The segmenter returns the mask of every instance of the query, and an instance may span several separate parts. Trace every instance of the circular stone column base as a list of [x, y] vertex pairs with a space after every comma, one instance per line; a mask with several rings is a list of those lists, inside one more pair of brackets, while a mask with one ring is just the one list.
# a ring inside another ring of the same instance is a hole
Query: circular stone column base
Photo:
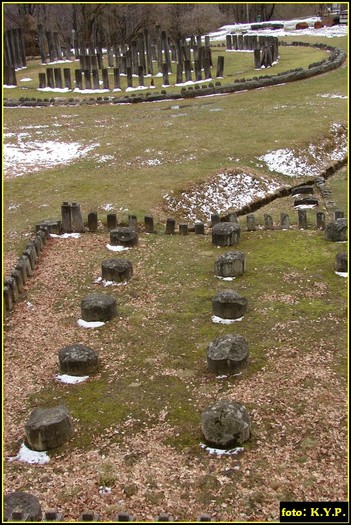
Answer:
[[98, 369], [99, 363], [99, 358], [97, 352], [87, 346], [80, 344], [75, 344], [62, 348], [59, 352], [59, 359], [60, 371], [62, 374], [66, 374], [74, 376], [85, 376], [94, 373]]
[[133, 269], [131, 261], [124, 259], [119, 259], [110, 259], [102, 261], [102, 279], [107, 281], [122, 282], [128, 280], [132, 277], [133, 273]]
[[213, 226], [212, 231], [212, 244], [222, 247], [235, 245], [239, 243], [241, 230], [239, 224], [231, 222], [219, 222]]
[[229, 334], [219, 337], [209, 344], [207, 350], [207, 361], [209, 370], [215, 373], [232, 375], [233, 374], [237, 374], [247, 367], [249, 355], [248, 343], [242, 335], [234, 334]]
[[110, 231], [110, 241], [111, 245], [129, 247], [136, 246], [138, 243], [138, 233], [135, 228], [131, 227], [119, 227], [115, 229]]
[[25, 434], [30, 449], [37, 451], [44, 451], [61, 446], [73, 437], [74, 433], [72, 421], [68, 409], [63, 405], [50, 408], [36, 408], [31, 412], [30, 417], [25, 426]]
[[238, 403], [230, 400], [221, 400], [206, 409], [202, 414], [202, 421], [201, 426], [204, 437], [206, 441], [209, 445], [221, 448], [229, 448], [233, 446], [240, 445], [249, 439], [251, 432], [251, 423], [249, 415], [244, 407]]
[[94, 293], [87, 296], [81, 301], [81, 305], [82, 319], [87, 322], [102, 321], [104, 322], [110, 320], [116, 316], [117, 314], [116, 300], [111, 296], [97, 293]]
[[239, 294], [233, 290], [226, 290], [218, 293], [212, 300], [213, 314], [223, 319], [237, 319], [243, 316], [247, 309], [247, 299]]

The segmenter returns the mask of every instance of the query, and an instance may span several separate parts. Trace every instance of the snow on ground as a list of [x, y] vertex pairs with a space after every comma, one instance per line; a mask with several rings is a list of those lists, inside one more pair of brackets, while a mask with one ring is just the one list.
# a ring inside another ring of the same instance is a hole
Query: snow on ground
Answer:
[[304, 176], [308, 172], [312, 176], [318, 176], [331, 162], [343, 159], [347, 154], [348, 145], [346, 128], [340, 124], [334, 123], [330, 129], [330, 136], [320, 141], [320, 144], [310, 144], [307, 148], [296, 151], [289, 149], [281, 149], [270, 151], [257, 159], [265, 162], [269, 170], [293, 177]]
[[73, 376], [66, 374], [62, 374], [64, 375], [58, 375], [56, 376], [56, 380], [62, 383], [67, 384], [77, 384], [85, 381], [90, 377], [88, 376]]
[[257, 178], [243, 172], [236, 170], [221, 173], [202, 185], [196, 186], [193, 190], [182, 192], [179, 198], [175, 198], [168, 194], [164, 195], [164, 199], [169, 209], [175, 212], [181, 211], [184, 216], [190, 220], [209, 220], [214, 213], [224, 213], [230, 209], [236, 208], [240, 208], [258, 198], [262, 198], [268, 194], [274, 193], [281, 185], [277, 182], [271, 181], [264, 177]]
[[32, 464], [44, 464], [50, 462], [50, 457], [48, 456], [46, 451], [40, 452], [29, 449], [23, 442], [16, 457], [8, 457], [8, 461], [18, 461], [27, 463]]
[[[211, 43], [212, 42], [225, 40], [225, 36], [232, 32], [237, 33], [246, 32], [246, 34], [251, 35], [257, 34], [258, 35], [282, 37], [287, 36], [317, 36], [330, 38], [337, 37], [344, 37], [348, 35], [348, 29], [347, 25], [337, 25], [330, 27], [326, 27], [318, 29], [314, 29], [314, 23], [321, 20], [319, 17], [309, 17], [307, 18], [288, 20], [271, 20], [268, 22], [263, 22], [261, 23], [278, 24], [284, 24], [284, 29], [271, 29], [251, 30], [251, 26], [253, 22], [245, 24], [235, 24], [225, 25], [215, 32], [209, 33]], [[308, 29], [300, 30], [296, 30], [296, 24], [302, 22], [307, 22], [309, 25]]]
[[[256, 177], [237, 169], [227, 170], [220, 174], [201, 184], [194, 185], [190, 190], [184, 190], [178, 197], [171, 194], [165, 194], [163, 198], [166, 206], [171, 212], [178, 212], [191, 221], [199, 220], [208, 221], [214, 213], [224, 214], [230, 210], [237, 210], [255, 201], [275, 192], [282, 186], [282, 182], [266, 178], [262, 175]], [[263, 161], [270, 171], [290, 177], [317, 176], [333, 162], [346, 157], [348, 147], [346, 126], [336, 123], [331, 125], [329, 135], [320, 139], [318, 143], [295, 150], [287, 148], [270, 151], [258, 158], [257, 168], [264, 168]]]
[[[244, 447], [238, 447], [231, 449], [220, 449], [207, 446], [203, 443], [200, 443], [200, 447], [202, 448], [210, 454], [221, 456], [222, 455], [235, 455], [239, 453], [244, 451]], [[239, 467], [234, 467], [235, 470], [235, 468], [239, 469]]]
[[50, 140], [42, 141], [38, 140], [30, 141], [23, 140], [25, 133], [17, 134], [17, 143], [4, 144], [4, 158], [5, 178], [24, 175], [30, 172], [38, 172], [44, 169], [55, 167], [60, 164], [67, 164], [85, 156], [99, 144], [93, 144], [86, 146], [78, 142], [73, 142], [69, 143], [55, 140]]

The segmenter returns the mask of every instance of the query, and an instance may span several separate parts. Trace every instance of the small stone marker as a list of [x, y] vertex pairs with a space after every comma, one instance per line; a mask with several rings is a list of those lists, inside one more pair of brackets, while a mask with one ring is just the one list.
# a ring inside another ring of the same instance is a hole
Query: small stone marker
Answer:
[[102, 262], [102, 279], [108, 281], [121, 282], [129, 280], [133, 274], [133, 269], [131, 261], [124, 259], [109, 259]]
[[239, 243], [240, 237], [240, 228], [239, 224], [231, 222], [221, 222], [212, 227], [212, 244], [223, 247], [226, 246], [231, 246]]
[[109, 321], [117, 315], [116, 300], [111, 296], [103, 294], [97, 293], [92, 293], [84, 298], [81, 302], [82, 319], [87, 322], [104, 321], [102, 322]]
[[239, 294], [233, 290], [226, 290], [218, 293], [212, 300], [213, 314], [223, 319], [237, 319], [243, 316], [247, 309], [247, 299]]
[[334, 267], [336, 272], [339, 272], [344, 273], [348, 271], [347, 266], [347, 252], [341, 252], [336, 255]]
[[62, 348], [59, 352], [59, 359], [60, 371], [62, 374], [66, 374], [74, 376], [85, 376], [94, 373], [98, 369], [99, 363], [99, 358], [97, 352], [87, 346], [80, 344], [75, 344]]
[[301, 229], [305, 230], [308, 228], [307, 217], [307, 213], [305, 209], [299, 209], [298, 212], [298, 228]]
[[234, 277], [242, 275], [245, 271], [246, 268], [245, 255], [243, 252], [237, 251], [231, 251], [225, 253], [216, 259], [214, 266], [214, 271], [215, 275], [223, 277]]
[[188, 235], [188, 224], [182, 223], [184, 224], [179, 224], [179, 234], [182, 235]]
[[72, 421], [68, 409], [63, 405], [50, 408], [36, 408], [31, 412], [30, 417], [25, 426], [25, 433], [28, 444], [31, 449], [37, 451], [43, 451], [61, 446], [73, 437], [74, 433]]
[[209, 370], [215, 373], [224, 374], [237, 374], [247, 367], [249, 355], [248, 343], [242, 335], [234, 334], [228, 334], [219, 337], [209, 344], [207, 350], [207, 362]]
[[247, 231], [255, 231], [256, 229], [256, 222], [255, 217], [253, 214], [249, 214], [246, 216], [247, 226]]
[[171, 218], [168, 218], [166, 222], [166, 228], [165, 233], [171, 235], [173, 235], [175, 232], [175, 219]]
[[290, 224], [289, 215], [283, 212], [280, 214], [280, 218], [281, 228], [283, 230], [287, 230], [290, 228]]
[[195, 234], [198, 235], [204, 235], [205, 233], [205, 227], [204, 223], [200, 222], [196, 222], [194, 227], [195, 229]]
[[221, 400], [206, 409], [202, 414], [202, 422], [201, 426], [203, 434], [207, 443], [212, 446], [222, 448], [229, 448], [233, 446], [240, 445], [249, 439], [251, 431], [251, 423], [250, 418], [244, 406], [236, 402], [229, 400]]
[[114, 213], [110, 213], [112, 214], [107, 214], [107, 227], [109, 231], [114, 230], [116, 227], [117, 229], [117, 215]]
[[341, 218], [335, 221], [328, 223], [325, 228], [325, 239], [334, 242], [346, 241], [347, 225], [346, 219]]
[[154, 220], [153, 216], [149, 215], [144, 217], [145, 232], [148, 233], [154, 233]]
[[98, 217], [97, 212], [90, 212], [88, 215], [88, 230], [91, 232], [96, 232], [98, 228]]
[[23, 513], [22, 514], [24, 521], [41, 521], [42, 516], [42, 512], [40, 503], [38, 498], [30, 493], [17, 491], [19, 492], [13, 492], [4, 496], [4, 521], [11, 521], [13, 518], [12, 514], [15, 512]]
[[136, 246], [138, 243], [138, 233], [134, 227], [118, 227], [110, 232], [110, 239], [111, 245], [129, 247]]

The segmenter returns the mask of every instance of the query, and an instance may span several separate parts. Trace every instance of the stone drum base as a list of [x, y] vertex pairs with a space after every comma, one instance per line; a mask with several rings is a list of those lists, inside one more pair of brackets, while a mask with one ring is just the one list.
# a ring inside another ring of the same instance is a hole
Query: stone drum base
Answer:
[[94, 293], [87, 296], [81, 301], [81, 305], [82, 319], [87, 322], [102, 321], [104, 322], [112, 319], [117, 315], [116, 300], [112, 297], [108, 295], [102, 294]]
[[98, 369], [99, 363], [99, 358], [97, 352], [87, 346], [80, 344], [75, 344], [62, 348], [59, 352], [59, 359], [60, 371], [62, 374], [66, 374], [74, 376], [85, 376], [94, 373]]
[[51, 408], [35, 408], [31, 413], [29, 420], [25, 426], [25, 433], [28, 444], [31, 449], [37, 451], [43, 451], [60, 446], [72, 438], [74, 434], [73, 426], [71, 418], [67, 408], [63, 405]]
[[102, 262], [102, 279], [107, 281], [122, 282], [128, 280], [132, 277], [133, 273], [133, 269], [132, 264], [129, 260], [125, 259], [109, 259]]
[[218, 293], [212, 300], [213, 314], [223, 319], [238, 319], [243, 316], [247, 309], [247, 299], [239, 294], [233, 290], [226, 290]]
[[138, 233], [136, 229], [132, 227], [120, 227], [110, 231], [110, 239], [111, 245], [129, 247], [136, 246], [138, 243]]
[[245, 263], [245, 253], [238, 251], [232, 251], [224, 254], [219, 257], [215, 262], [214, 267], [214, 271], [215, 275], [223, 277], [234, 277], [242, 275], [245, 271], [246, 264]]
[[207, 443], [212, 446], [223, 448], [228, 448], [239, 444], [240, 445], [249, 439], [251, 431], [251, 424], [249, 415], [244, 407], [238, 403], [230, 400], [221, 400], [206, 409], [202, 414], [202, 422], [201, 426], [204, 437]]
[[244, 337], [236, 334], [228, 334], [217, 338], [211, 343], [209, 345], [207, 349], [207, 361], [209, 370], [216, 373], [231, 374], [237, 374], [247, 367], [249, 354], [248, 344]]

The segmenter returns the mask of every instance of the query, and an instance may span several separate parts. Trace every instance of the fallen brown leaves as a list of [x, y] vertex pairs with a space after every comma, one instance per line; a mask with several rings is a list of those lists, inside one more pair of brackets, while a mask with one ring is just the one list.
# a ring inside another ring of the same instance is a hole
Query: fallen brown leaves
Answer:
[[[64, 520], [76, 520], [83, 510], [90, 509], [98, 513], [102, 521], [112, 520], [118, 512], [128, 512], [138, 520], [151, 521], [161, 512], [167, 512], [178, 520], [195, 521], [201, 513], [208, 513], [217, 521], [271, 521], [279, 518], [279, 500], [331, 501], [346, 500], [346, 383], [334, 370], [334, 351], [325, 340], [309, 341], [309, 351], [304, 351], [296, 343], [297, 320], [278, 324], [273, 331], [284, 343], [283, 347], [268, 347], [266, 353], [266, 365], [255, 374], [225, 383], [205, 375], [200, 380], [180, 374], [176, 368], [162, 368], [162, 352], [151, 359], [155, 367], [155, 374], [179, 376], [196, 395], [198, 406], [202, 406], [222, 394], [247, 406], [251, 415], [253, 432], [250, 446], [239, 456], [210, 456], [206, 451], [187, 449], [181, 451], [167, 444], [167, 439], [175, 437], [180, 430], [168, 423], [167, 402], [158, 415], [158, 420], [129, 434], [129, 428], [137, 428], [138, 422], [131, 415], [122, 426], [113, 426], [91, 436], [91, 445], [85, 450], [68, 448], [44, 465], [33, 465], [5, 461], [5, 492], [25, 490], [38, 496], [43, 509], [55, 508], [64, 514]], [[16, 455], [23, 438], [24, 425], [32, 408], [28, 397], [51, 384], [57, 371], [57, 351], [73, 341], [94, 346], [98, 339], [93, 331], [79, 329], [74, 322], [80, 315], [80, 298], [78, 282], [81, 278], [85, 288], [97, 289], [93, 281], [99, 274], [99, 267], [88, 264], [87, 254], [106, 253], [104, 237], [85, 235], [79, 239], [50, 241], [32, 278], [28, 282], [26, 299], [18, 304], [6, 321], [4, 356], [5, 399], [4, 404], [4, 458]], [[147, 320], [156, 319], [158, 314], [157, 297], [163, 290], [152, 291], [145, 281], [145, 294], [130, 299], [135, 312], [148, 308]], [[118, 336], [111, 332], [111, 344], [117, 345], [116, 359], [109, 360], [106, 346], [99, 349], [112, 383], [123, 365], [126, 350], [118, 347]], [[265, 295], [264, 300], [294, 303], [296, 296], [292, 295]], [[130, 330], [128, 317], [121, 320], [121, 330]], [[143, 280], [142, 254], [137, 273]], [[91, 285], [84, 280], [86, 274], [91, 275]], [[320, 285], [315, 292], [323, 294], [325, 289]], [[112, 491], [105, 493], [103, 489], [107, 487]]]

